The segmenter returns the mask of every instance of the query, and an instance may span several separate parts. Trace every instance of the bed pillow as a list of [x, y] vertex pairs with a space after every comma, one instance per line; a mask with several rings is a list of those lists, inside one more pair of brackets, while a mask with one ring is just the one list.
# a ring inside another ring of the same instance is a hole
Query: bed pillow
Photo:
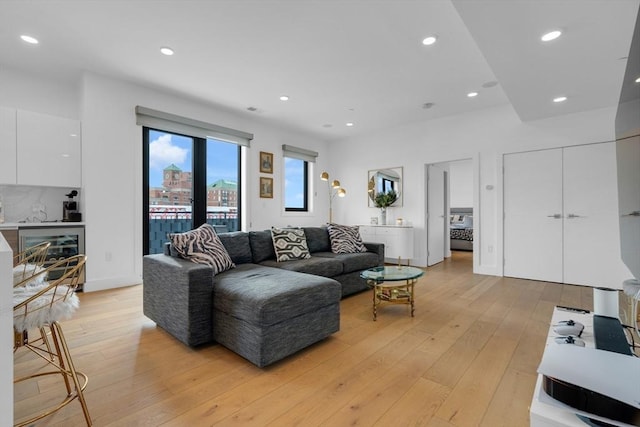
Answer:
[[308, 247], [304, 230], [300, 229], [282, 229], [273, 227], [271, 230], [273, 244], [276, 256], [276, 261], [281, 262], [303, 259], [307, 259], [311, 257]]
[[331, 244], [331, 248], [332, 252], [338, 254], [367, 252], [367, 248], [364, 244], [360, 235], [358, 226], [350, 226], [334, 224], [329, 224], [327, 227]]
[[173, 233], [169, 234], [169, 239], [178, 254], [181, 258], [187, 259], [195, 263], [210, 265], [213, 269], [214, 275], [236, 267], [231, 259], [229, 254], [217, 235], [213, 227], [208, 224], [204, 224], [194, 230], [183, 233]]

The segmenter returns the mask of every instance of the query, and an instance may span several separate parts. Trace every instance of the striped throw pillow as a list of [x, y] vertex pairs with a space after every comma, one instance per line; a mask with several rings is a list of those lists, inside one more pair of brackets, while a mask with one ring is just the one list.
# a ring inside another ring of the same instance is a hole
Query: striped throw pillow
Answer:
[[273, 227], [271, 230], [272, 238], [277, 261], [281, 262], [302, 259], [306, 259], [310, 258], [310, 255], [304, 230], [300, 229], [282, 229]]
[[361, 238], [358, 226], [350, 226], [334, 224], [328, 224], [328, 229], [331, 245], [332, 252], [339, 254], [351, 253], [368, 252]]
[[194, 230], [183, 233], [175, 233], [169, 234], [169, 238], [174, 248], [181, 257], [189, 260], [195, 263], [210, 265], [213, 269], [215, 275], [235, 267], [226, 249], [215, 232], [214, 228], [208, 224], [204, 224]]

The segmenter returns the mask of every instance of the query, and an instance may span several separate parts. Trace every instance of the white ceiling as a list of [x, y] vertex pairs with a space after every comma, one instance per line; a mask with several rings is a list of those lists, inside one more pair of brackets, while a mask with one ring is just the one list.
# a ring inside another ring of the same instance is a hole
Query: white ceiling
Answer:
[[[157, 88], [276, 123], [329, 141], [414, 121], [421, 121], [510, 103], [523, 121], [617, 105], [630, 45], [640, 0], [315, 0], [156, 1], [146, 0], [63, 1], [59, 0], [0, 0], [0, 66], [43, 74], [63, 81], [78, 81], [83, 71], [87, 70]], [[563, 37], [545, 45], [538, 40], [542, 33], [557, 28], [564, 30]], [[18, 38], [25, 33], [40, 39], [38, 46], [27, 45]], [[437, 33], [439, 42], [429, 48], [421, 44], [422, 38]], [[177, 53], [169, 58], [158, 53], [161, 46], [171, 46]], [[554, 105], [552, 97], [565, 94], [567, 102]], [[483, 83], [498, 81], [495, 87], [483, 88]], [[465, 96], [470, 91], [480, 92], [474, 99]], [[278, 99], [284, 93], [291, 98], [285, 103]], [[423, 109], [424, 103], [435, 103], [431, 109]]]

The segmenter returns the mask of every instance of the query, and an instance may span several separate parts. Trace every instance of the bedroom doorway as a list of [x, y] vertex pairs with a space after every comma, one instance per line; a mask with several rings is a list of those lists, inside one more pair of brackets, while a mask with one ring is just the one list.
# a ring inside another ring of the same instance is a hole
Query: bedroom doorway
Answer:
[[473, 250], [473, 190], [474, 186], [473, 163], [472, 159], [463, 159], [429, 164], [425, 167], [426, 213], [425, 223], [427, 230], [427, 266], [435, 265], [445, 260], [456, 263], [460, 260], [466, 260], [465, 264], [474, 257]]

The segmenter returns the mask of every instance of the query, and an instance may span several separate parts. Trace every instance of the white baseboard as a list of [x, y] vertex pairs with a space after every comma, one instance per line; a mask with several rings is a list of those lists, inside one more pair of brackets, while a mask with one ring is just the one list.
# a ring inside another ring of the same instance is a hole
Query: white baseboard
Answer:
[[474, 266], [474, 274], [478, 274], [496, 276], [502, 276], [502, 274], [496, 266]]
[[104, 279], [92, 280], [86, 281], [83, 285], [83, 292], [90, 292], [123, 287], [131, 286], [133, 285], [142, 284], [142, 279], [139, 277], [135, 277], [131, 276], [129, 277], [119, 277]]

